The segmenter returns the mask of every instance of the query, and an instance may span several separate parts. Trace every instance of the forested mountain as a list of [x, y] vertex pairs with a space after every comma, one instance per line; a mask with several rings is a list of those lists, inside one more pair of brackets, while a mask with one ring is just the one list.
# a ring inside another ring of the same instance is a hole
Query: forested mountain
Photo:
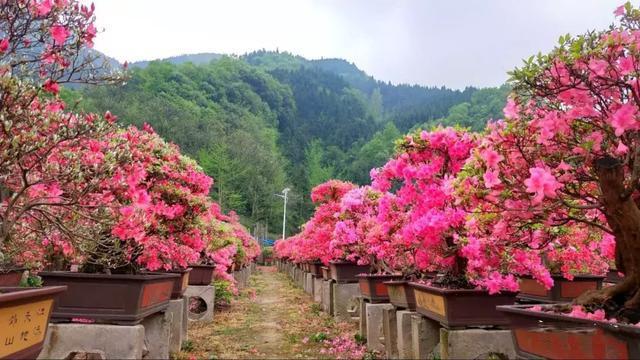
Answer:
[[277, 229], [281, 221], [282, 200], [274, 195], [286, 186], [292, 188], [289, 217], [290, 231], [308, 217], [312, 207], [309, 198], [309, 190], [319, 182], [335, 177], [360, 183], [368, 182], [370, 169], [384, 163], [392, 154], [394, 141], [412, 127], [445, 124], [459, 124], [481, 131], [488, 118], [498, 118], [506, 97], [506, 88], [484, 89], [467, 88], [463, 91], [410, 85], [395, 85], [375, 80], [349, 62], [339, 59], [309, 60], [286, 53], [259, 51], [238, 58], [209, 54], [184, 55], [160, 61], [135, 63], [131, 65], [130, 78], [123, 86], [88, 87], [78, 90], [65, 89], [64, 96], [72, 103], [75, 99], [81, 109], [100, 112], [108, 110], [118, 116], [121, 123], [140, 125], [147, 122], [162, 136], [178, 144], [182, 150], [196, 159], [215, 180], [213, 195], [226, 210], [236, 209], [246, 224], [251, 226], [257, 222], [267, 223], [271, 229]]

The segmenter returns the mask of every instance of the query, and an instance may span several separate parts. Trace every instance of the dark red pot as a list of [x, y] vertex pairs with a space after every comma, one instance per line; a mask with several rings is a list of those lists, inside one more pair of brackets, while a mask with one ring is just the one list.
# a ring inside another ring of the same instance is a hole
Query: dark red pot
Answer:
[[47, 286], [49, 287], [35, 288], [0, 287], [0, 336], [0, 359], [36, 359], [42, 349], [51, 313], [55, 298], [67, 289], [63, 286]]
[[5, 287], [16, 287], [20, 285], [23, 272], [27, 269], [21, 268], [19, 269], [14, 269], [6, 271], [0, 269], [0, 286]]
[[571, 317], [563, 314], [541, 312], [528, 310], [532, 305], [514, 305], [512, 306], [499, 306], [498, 310], [506, 314], [510, 322], [513, 341], [519, 358], [536, 359], [640, 359], [640, 327], [619, 323], [614, 324], [605, 322]]
[[332, 279], [339, 283], [353, 283], [358, 282], [358, 278], [356, 276], [360, 274], [366, 274], [370, 272], [370, 265], [358, 265], [352, 262], [330, 262], [330, 269], [331, 279]]
[[389, 296], [389, 300], [392, 305], [397, 308], [406, 309], [413, 311], [415, 311], [416, 307], [416, 303], [414, 291], [413, 287], [409, 285], [409, 282], [404, 280], [394, 280], [385, 282]]
[[317, 277], [322, 277], [322, 269], [321, 269], [323, 264], [320, 262], [314, 262], [308, 264], [309, 268], [309, 272], [316, 276]]
[[411, 281], [409, 285], [413, 287], [416, 301], [416, 311], [429, 318], [440, 322], [444, 327], [487, 326], [506, 326], [509, 322], [504, 314], [496, 310], [497, 305], [511, 305], [515, 302], [517, 293], [502, 293], [490, 296], [487, 290], [465, 289], [448, 289], [417, 283]]
[[87, 319], [100, 323], [107, 323], [128, 325], [140, 323], [146, 316], [165, 310], [170, 300], [175, 281], [181, 275], [168, 273], [163, 274], [117, 275], [79, 273], [70, 272], [57, 271], [39, 273], [45, 285], [61, 286], [66, 285], [68, 290], [57, 299], [51, 317], [53, 322], [68, 322], [75, 318]]
[[189, 274], [188, 285], [206, 286], [211, 285], [213, 280], [214, 276], [215, 265], [190, 265], [192, 270]]
[[583, 275], [576, 275], [572, 281], [568, 280], [561, 276], [552, 276], [555, 285], [549, 290], [532, 278], [528, 277], [521, 277], [519, 280], [520, 291], [518, 298], [525, 301], [562, 302], [567, 302], [571, 301], [583, 293], [589, 290], [596, 290], [602, 288], [603, 276]]
[[174, 279], [174, 283], [171, 295], [171, 299], [175, 300], [176, 299], [182, 299], [185, 292], [189, 284], [190, 272], [192, 271], [191, 267], [186, 269], [179, 269], [166, 272], [167, 273], [172, 273], [180, 275], [180, 277]]
[[389, 296], [387, 286], [385, 282], [393, 280], [398, 280], [402, 279], [402, 275], [374, 274], [359, 274], [357, 276], [362, 297], [372, 303], [385, 303], [389, 302]]

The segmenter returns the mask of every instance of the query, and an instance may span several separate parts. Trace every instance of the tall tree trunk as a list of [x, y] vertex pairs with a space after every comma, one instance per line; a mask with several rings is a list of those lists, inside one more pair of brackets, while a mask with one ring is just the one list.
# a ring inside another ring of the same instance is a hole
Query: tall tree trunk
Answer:
[[598, 178], [607, 221], [615, 236], [616, 250], [616, 265], [619, 270], [625, 273], [624, 281], [603, 291], [604, 296], [603, 300], [617, 296], [624, 296], [629, 299], [623, 304], [627, 308], [640, 309], [640, 264], [640, 210], [630, 196], [623, 198], [621, 194], [625, 194], [624, 173], [623, 165], [615, 158], [606, 157], [596, 161], [596, 171]]

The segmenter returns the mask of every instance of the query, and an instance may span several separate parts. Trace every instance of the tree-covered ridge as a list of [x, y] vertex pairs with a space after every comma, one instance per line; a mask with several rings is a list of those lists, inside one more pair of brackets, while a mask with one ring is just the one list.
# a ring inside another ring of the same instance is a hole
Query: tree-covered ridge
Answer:
[[[292, 188], [289, 212], [289, 228], [292, 232], [312, 211], [309, 194], [312, 187], [332, 176], [360, 184], [369, 183], [369, 169], [382, 165], [393, 153], [393, 144], [405, 129], [422, 124], [452, 123], [471, 120], [462, 124], [476, 130], [482, 129], [487, 119], [495, 116], [497, 108], [504, 104], [504, 92], [496, 89], [467, 89], [463, 91], [415, 86], [387, 84], [374, 79], [353, 65], [341, 59], [308, 60], [286, 53], [259, 51], [239, 58], [214, 56], [206, 62], [208, 54], [187, 55], [148, 63], [144, 67], [132, 66], [129, 80], [124, 86], [85, 88], [79, 91], [64, 91], [67, 99], [83, 97], [78, 106], [90, 111], [111, 110], [124, 123], [140, 125], [147, 121], [163, 137], [179, 145], [184, 152], [197, 159], [205, 171], [216, 180], [211, 194], [225, 210], [236, 209], [246, 223], [266, 222], [271, 229], [279, 228], [282, 212], [282, 200], [274, 195], [286, 186]], [[466, 109], [467, 118], [456, 117], [456, 107]], [[180, 61], [191, 59], [199, 64]]]

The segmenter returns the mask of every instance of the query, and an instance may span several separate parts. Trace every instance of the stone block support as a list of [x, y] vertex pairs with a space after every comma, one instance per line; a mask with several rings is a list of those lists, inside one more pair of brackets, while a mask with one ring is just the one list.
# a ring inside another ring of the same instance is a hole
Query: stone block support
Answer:
[[382, 353], [385, 351], [384, 344], [380, 338], [383, 337], [383, 312], [387, 309], [393, 309], [392, 305], [388, 303], [378, 304], [366, 303], [365, 309], [366, 323], [366, 328], [367, 348], [370, 350], [378, 351]]
[[411, 318], [412, 324], [412, 340], [413, 358], [425, 359], [430, 356], [433, 350], [440, 341], [440, 334], [439, 330], [441, 326], [438, 322], [424, 317], [418, 314], [414, 314]]
[[508, 359], [517, 358], [513, 344], [510, 330], [498, 330], [470, 329], [454, 330], [443, 328], [440, 331], [440, 351], [441, 359], [460, 359], [499, 358], [494, 355], [501, 354]]
[[80, 357], [98, 359], [141, 359], [147, 352], [145, 344], [145, 328], [141, 325], [128, 326], [93, 324], [75, 324], [50, 324], [46, 336], [43, 349], [37, 359], [62, 359]]
[[314, 302], [319, 303], [323, 302], [322, 301], [322, 293], [323, 289], [322, 284], [323, 282], [322, 277], [318, 277], [314, 275], [313, 278], [313, 296]]
[[173, 319], [173, 312], [166, 311], [146, 317], [141, 324], [145, 330], [145, 335], [144, 339], [147, 351], [146, 355], [143, 355], [143, 359], [169, 359], [170, 347], [171, 331]]
[[184, 337], [184, 326], [187, 322], [184, 311], [185, 309], [185, 298], [175, 300], [171, 300], [168, 307], [167, 312], [172, 313], [172, 320], [170, 330], [169, 348], [169, 352], [175, 353], [180, 351], [181, 345], [184, 340], [187, 340]]
[[384, 349], [386, 354], [386, 358], [391, 359], [398, 359], [397, 333], [397, 320], [396, 315], [397, 311], [392, 305], [391, 308], [386, 308], [382, 310], [382, 334]]
[[412, 316], [418, 314], [415, 312], [406, 310], [396, 311], [397, 331], [397, 351], [399, 359], [409, 359], [413, 358], [413, 347], [412, 343], [413, 339], [412, 334]]
[[188, 314], [189, 321], [213, 321], [215, 298], [215, 288], [212, 286], [201, 286], [189, 285], [184, 293], [187, 298]]
[[334, 305], [333, 313], [334, 317], [345, 321], [357, 319], [360, 315], [358, 309], [358, 298], [360, 295], [359, 285], [356, 283], [349, 283], [345, 284], [332, 282], [333, 294], [333, 307]]
[[331, 280], [322, 280], [322, 307], [323, 311], [329, 314], [333, 314], [333, 288]]

